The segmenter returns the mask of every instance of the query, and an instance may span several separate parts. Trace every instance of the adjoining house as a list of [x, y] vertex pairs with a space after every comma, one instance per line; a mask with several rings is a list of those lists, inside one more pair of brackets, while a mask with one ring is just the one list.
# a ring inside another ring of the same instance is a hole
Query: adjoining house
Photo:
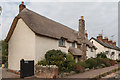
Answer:
[[97, 36], [97, 39], [92, 37], [90, 40], [97, 48], [96, 53], [99, 54], [101, 52], [106, 52], [107, 53], [107, 57], [114, 60], [119, 59], [120, 53], [120, 48], [116, 46], [116, 42], [111, 40], [107, 40], [109, 39], [106, 37], [104, 37], [104, 40], [102, 34], [99, 34], [99, 36]]
[[[8, 42], [8, 68], [14, 70], [20, 70], [20, 61], [21, 59], [30, 60], [34, 60], [35, 62], [35, 64], [40, 60], [44, 59], [44, 56], [45, 54], [48, 50], [57, 49], [67, 53], [69, 52], [73, 55], [76, 62], [79, 60], [85, 60], [86, 58], [86, 54], [91, 54], [95, 54], [96, 47], [85, 37], [85, 22], [82, 15], [81, 19], [79, 21], [79, 31], [76, 31], [66, 26], [52, 20], [38, 14], [26, 8], [26, 7], [22, 1], [22, 4], [19, 5], [19, 13], [14, 19], [5, 41]], [[87, 52], [86, 50], [87, 48]], [[91, 50], [93, 51], [90, 51]]]

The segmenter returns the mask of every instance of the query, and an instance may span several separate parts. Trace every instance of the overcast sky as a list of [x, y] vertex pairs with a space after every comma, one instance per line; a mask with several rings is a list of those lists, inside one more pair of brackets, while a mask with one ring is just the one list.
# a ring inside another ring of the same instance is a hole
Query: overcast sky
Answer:
[[[78, 30], [78, 21], [80, 18], [80, 16], [84, 16], [85, 22], [86, 22], [86, 26], [85, 26], [88, 33], [89, 39], [92, 37], [96, 37], [97, 35], [102, 33], [103, 30], [103, 36], [107, 36], [109, 39], [113, 39], [113, 40], [118, 42], [118, 3], [116, 2], [25, 2], [26, 7], [31, 10], [51, 19], [67, 26], [75, 30]], [[10, 28], [12, 22], [14, 18], [18, 13], [19, 7], [20, 2], [2, 2], [2, 4], [1, 4], [3, 9], [2, 14], [2, 38], [0, 39], [5, 39], [6, 36]], [[110, 37], [113, 35], [114, 35], [114, 37]]]

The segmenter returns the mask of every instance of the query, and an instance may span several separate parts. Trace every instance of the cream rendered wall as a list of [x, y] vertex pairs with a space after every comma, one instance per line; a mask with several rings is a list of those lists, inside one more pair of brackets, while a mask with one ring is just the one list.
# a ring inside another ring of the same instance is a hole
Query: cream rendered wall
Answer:
[[[96, 51], [97, 54], [101, 52], [109, 51], [109, 54], [108, 52], [107, 57], [114, 60], [119, 59], [118, 57], [119, 51], [118, 51], [114, 49], [106, 48], [93, 39], [91, 39], [90, 42], [94, 41], [93, 42], [93, 43], [98, 49]], [[115, 52], [115, 55], [111, 56], [112, 51], [113, 52]]]
[[87, 59], [92, 57], [93, 58], [97, 57], [96, 56], [96, 51], [93, 47], [93, 52], [91, 52], [91, 48], [87, 47], [87, 49], [86, 53]]
[[[64, 51], [62, 52], [68, 53], [68, 49], [71, 45], [72, 47], [72, 43], [70, 43], [66, 41], [65, 42], [65, 46], [67, 47], [59, 47], [59, 40], [50, 38], [49, 37], [39, 36], [36, 35], [35, 38], [36, 42], [36, 46], [35, 50], [36, 48], [36, 52], [35, 65], [39, 60], [43, 60], [45, 57], [44, 56], [48, 50], [53, 50], [51, 49], [59, 50]], [[74, 46], [77, 47], [77, 45]]]
[[101, 53], [99, 52], [104, 52], [105, 51], [105, 47], [100, 44], [93, 39], [92, 39], [89, 41], [94, 43], [93, 44], [97, 47], [96, 54]]
[[30, 60], [34, 60], [35, 58], [35, 35], [30, 29], [24, 22], [22, 19], [19, 19], [15, 29], [8, 43], [8, 68], [14, 70], [20, 70], [20, 61], [21, 59]]

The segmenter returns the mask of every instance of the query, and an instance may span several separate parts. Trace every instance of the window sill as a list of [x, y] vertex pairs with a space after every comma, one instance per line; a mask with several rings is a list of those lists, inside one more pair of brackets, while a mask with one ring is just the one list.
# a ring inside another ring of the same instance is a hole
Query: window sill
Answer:
[[60, 46], [58, 47], [62, 47], [66, 48], [66, 46]]

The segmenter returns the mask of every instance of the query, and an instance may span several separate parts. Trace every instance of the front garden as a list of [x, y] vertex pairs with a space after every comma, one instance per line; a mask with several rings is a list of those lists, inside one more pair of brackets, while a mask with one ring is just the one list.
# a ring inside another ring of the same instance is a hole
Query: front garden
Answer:
[[118, 63], [117, 62], [117, 61], [107, 58], [105, 53], [101, 53], [97, 55], [97, 58], [90, 58], [85, 61], [79, 61], [76, 63], [75, 64], [75, 60], [74, 60], [72, 55], [69, 53], [68, 54], [64, 53], [63, 52], [59, 50], [54, 50], [55, 49], [51, 50], [50, 49], [47, 53], [46, 51], [45, 58], [45, 59], [38, 62], [38, 65], [44, 65], [42, 66], [50, 65], [54, 65], [58, 66], [58, 74], [69, 73], [73, 72], [78, 73], [84, 72], [91, 69], [95, 69], [108, 67], [113, 66]]

